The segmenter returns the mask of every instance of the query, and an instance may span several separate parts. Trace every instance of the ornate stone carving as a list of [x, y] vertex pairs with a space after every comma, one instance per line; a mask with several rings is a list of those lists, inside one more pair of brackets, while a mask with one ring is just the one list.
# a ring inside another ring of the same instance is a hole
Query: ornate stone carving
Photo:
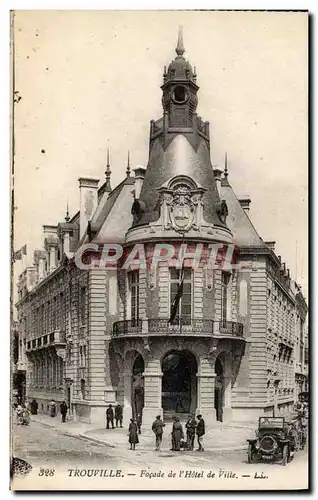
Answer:
[[189, 229], [199, 230], [203, 220], [203, 207], [202, 198], [205, 188], [199, 187], [195, 187], [181, 178], [179, 183], [175, 178], [171, 187], [162, 187], [158, 190], [161, 196], [160, 200], [161, 208], [161, 221], [163, 230], [173, 229], [179, 232], [185, 232], [191, 230]]
[[218, 215], [221, 222], [224, 223], [226, 222], [226, 219], [228, 215], [228, 208], [226, 203], [225, 200], [223, 200], [221, 201], [216, 203], [216, 211]]

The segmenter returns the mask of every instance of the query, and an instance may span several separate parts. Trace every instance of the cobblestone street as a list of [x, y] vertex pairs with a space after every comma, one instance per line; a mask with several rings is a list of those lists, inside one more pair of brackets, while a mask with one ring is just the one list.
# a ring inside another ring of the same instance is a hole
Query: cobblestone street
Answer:
[[[280, 480], [282, 487], [289, 487], [284, 482], [284, 473], [295, 471], [295, 477], [301, 477], [306, 481], [307, 471], [307, 451], [305, 450], [297, 453], [293, 461], [286, 468], [278, 464], [248, 464], [246, 450], [228, 451], [218, 451], [206, 449], [205, 453], [189, 452], [171, 452], [169, 448], [168, 433], [165, 437], [162, 451], [158, 453], [151, 446], [151, 437], [141, 437], [140, 442], [135, 452], [129, 450], [129, 445], [121, 443], [117, 446], [112, 447], [82, 438], [61, 435], [60, 431], [53, 428], [49, 429], [39, 422], [32, 422], [30, 426], [13, 426], [13, 455], [26, 461], [32, 465], [34, 473], [38, 474], [41, 468], [53, 468], [57, 471], [63, 471], [66, 475], [69, 469], [100, 468], [111, 470], [121, 470], [125, 476], [143, 475], [145, 480], [148, 473], [158, 473], [162, 470], [186, 471], [200, 474], [201, 470], [225, 471], [229, 474], [233, 473], [242, 480], [253, 480], [255, 473], [263, 474], [272, 479]], [[262, 484], [258, 481], [252, 488], [261, 489]], [[211, 489], [216, 484], [211, 482]], [[51, 482], [53, 478], [46, 478]]]

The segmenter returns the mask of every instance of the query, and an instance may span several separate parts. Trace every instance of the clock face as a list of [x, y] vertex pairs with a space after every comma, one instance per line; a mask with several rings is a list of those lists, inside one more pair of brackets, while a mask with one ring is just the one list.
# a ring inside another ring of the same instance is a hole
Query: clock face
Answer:
[[174, 101], [174, 102], [178, 104], [182, 104], [186, 102], [188, 99], [188, 92], [185, 86], [181, 85], [178, 85], [173, 88], [172, 96]]

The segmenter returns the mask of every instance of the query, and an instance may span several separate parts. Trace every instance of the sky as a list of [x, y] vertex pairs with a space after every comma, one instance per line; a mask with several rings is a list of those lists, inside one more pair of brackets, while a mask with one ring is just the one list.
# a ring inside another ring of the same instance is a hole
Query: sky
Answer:
[[[128, 148], [132, 167], [148, 164], [149, 121], [162, 116], [161, 91], [163, 68], [174, 58], [178, 26], [183, 25], [185, 56], [196, 67], [199, 89], [197, 114], [210, 123], [212, 165], [223, 166], [225, 151], [228, 155], [229, 180], [237, 194], [249, 194], [251, 198], [251, 219], [262, 239], [276, 241], [276, 250], [307, 294], [308, 252], [308, 177], [307, 144], [308, 140], [307, 47], [307, 17], [305, 13], [286, 12], [116, 11], [17, 11], [15, 15], [15, 87], [22, 99], [15, 107], [15, 250], [27, 243], [30, 263], [33, 249], [42, 246], [42, 225], [64, 221], [67, 201], [72, 216], [79, 208], [78, 177], [91, 176], [104, 182], [107, 151], [109, 145], [111, 154], [112, 188], [125, 177]], [[17, 262], [15, 272], [20, 272], [22, 263]]]

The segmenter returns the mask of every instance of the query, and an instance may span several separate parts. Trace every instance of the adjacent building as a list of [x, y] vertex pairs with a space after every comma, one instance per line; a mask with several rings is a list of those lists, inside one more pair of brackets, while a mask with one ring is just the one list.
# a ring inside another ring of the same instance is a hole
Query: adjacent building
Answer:
[[[196, 114], [199, 89], [195, 70], [185, 58], [181, 30], [174, 60], [164, 70], [162, 92], [163, 115], [150, 123], [148, 168], [137, 166], [132, 172], [128, 161], [126, 176], [117, 187], [111, 189], [109, 160], [107, 164], [105, 181], [99, 188], [99, 180], [88, 178], [79, 178], [80, 203], [79, 212], [54, 226], [43, 226], [44, 247], [34, 252], [34, 265], [27, 267], [20, 277], [18, 311], [21, 360], [25, 367], [27, 400], [37, 399], [40, 411], [46, 411], [51, 398], [58, 402], [65, 399], [74, 418], [99, 423], [104, 423], [106, 406], [118, 402], [123, 404], [125, 420], [140, 411], [146, 425], [159, 413], [168, 419], [174, 414], [202, 413], [208, 421], [253, 420], [262, 415], [280, 415], [290, 411], [298, 394], [304, 387], [304, 327], [307, 310], [306, 301], [286, 266], [275, 252], [275, 243], [263, 241], [250, 220], [250, 196], [238, 196], [231, 187], [226, 158], [224, 170], [213, 168], [210, 157], [209, 124]], [[121, 259], [107, 268], [100, 263], [104, 243], [121, 245], [124, 249]], [[165, 261], [156, 249], [158, 244], [172, 245], [174, 252]], [[182, 295], [171, 320], [171, 312], [182, 281]], [[230, 265], [223, 258], [231, 248], [235, 248]], [[210, 266], [211, 254], [216, 249], [217, 266]], [[181, 269], [178, 260], [181, 251], [186, 254]], [[201, 250], [199, 264], [194, 266], [194, 257]], [[155, 255], [161, 262], [152, 266]]]

